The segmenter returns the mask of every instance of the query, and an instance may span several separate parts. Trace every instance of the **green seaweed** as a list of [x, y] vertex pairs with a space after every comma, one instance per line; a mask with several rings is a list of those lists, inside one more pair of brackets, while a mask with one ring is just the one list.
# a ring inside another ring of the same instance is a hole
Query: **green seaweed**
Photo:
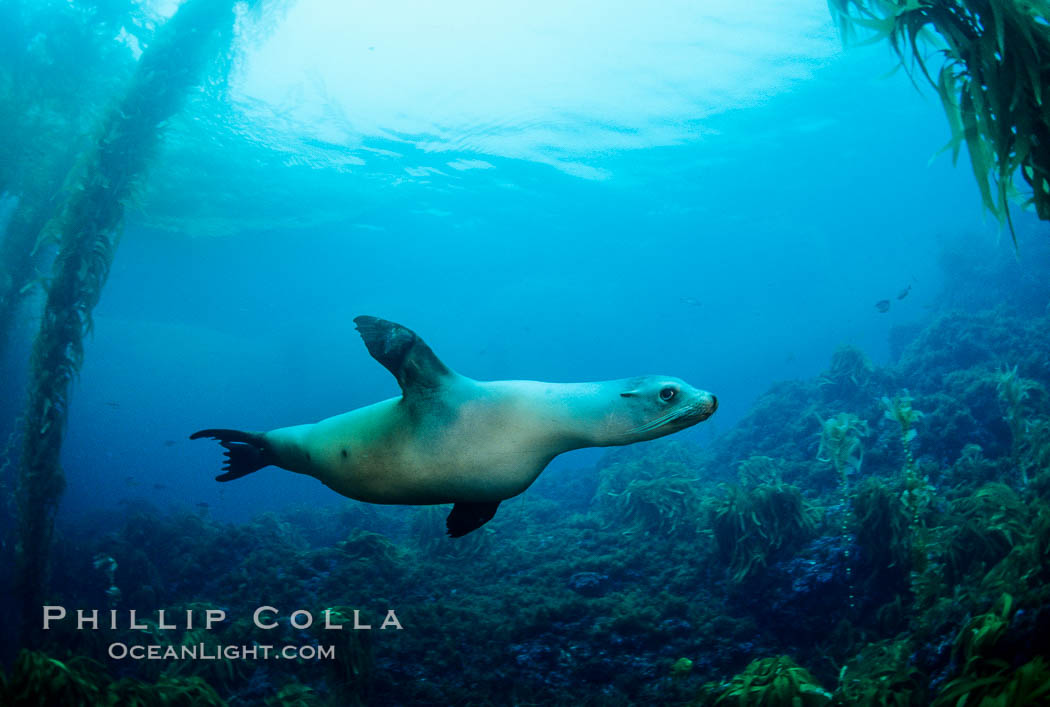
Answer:
[[910, 445], [917, 436], [916, 424], [922, 419], [923, 413], [913, 408], [912, 404], [914, 400], [905, 389], [902, 394], [891, 398], [885, 395], [881, 400], [884, 410], [884, 418], [897, 422], [900, 430], [900, 436], [905, 455], [906, 463], [905, 470], [910, 471], [914, 470], [915, 464]]
[[1028, 448], [1027, 453], [1021, 463], [1023, 467], [1022, 475], [1023, 479], [1030, 479], [1027, 485], [1032, 492], [1045, 500], [1050, 500], [1050, 420], [1040, 419], [1029, 423], [1026, 429], [1026, 433]]
[[699, 524], [702, 517], [701, 497], [696, 480], [679, 477], [670, 477], [647, 480], [641, 479], [631, 481], [623, 492], [618, 494], [610, 493], [613, 498], [617, 525], [626, 528], [623, 532], [629, 534], [636, 532], [666, 536], [692, 537], [700, 531]]
[[[1019, 172], [1032, 191], [1028, 203], [1033, 204], [1039, 219], [1050, 220], [1050, 113], [1046, 106], [1046, 87], [1050, 85], [1050, 6], [1043, 0], [830, 0], [829, 4], [846, 41], [854, 37], [857, 27], [873, 34], [873, 39], [887, 39], [905, 67], [909, 57], [913, 67], [937, 90], [954, 137], [949, 145], [956, 160], [962, 144], [966, 145], [984, 206], [1008, 225], [1017, 245], [1007, 202]], [[927, 51], [932, 49], [943, 60], [938, 71], [930, 66]]]
[[823, 372], [817, 380], [819, 386], [825, 399], [840, 401], [852, 399], [871, 384], [875, 370], [869, 358], [859, 349], [848, 344], [837, 348], [832, 357], [829, 369]]
[[[337, 545], [343, 556], [340, 561], [347, 563], [348, 567], [361, 573], [369, 573], [386, 578], [397, 573], [404, 556], [404, 551], [383, 534], [357, 529], [348, 538]], [[448, 543], [448, 538], [443, 539]]]
[[1033, 391], [1039, 391], [1045, 398], [1045, 392], [1037, 381], [1018, 376], [1017, 365], [1012, 368], [1004, 367], [996, 376], [997, 389], [1004, 409], [1004, 417], [1010, 429], [1013, 461], [1020, 474], [1022, 487], [1028, 486], [1028, 466], [1022, 458], [1022, 452], [1029, 435], [1029, 418], [1026, 407]]
[[998, 668], [998, 658], [995, 654], [996, 647], [1008, 630], [1014, 606], [1013, 596], [1003, 593], [995, 610], [974, 617], [960, 630], [953, 645], [952, 655], [953, 661], [962, 666], [963, 673], [983, 673], [990, 666], [994, 669]]
[[[1050, 599], [1050, 562], [1046, 562], [1050, 554], [1050, 507], [1042, 503], [1036, 503], [1028, 507], [1024, 523], [1024, 532], [1020, 535], [1003, 535], [1014, 541], [1009, 553], [981, 578], [979, 588], [987, 592], [1011, 592], [1024, 606], [1039, 607]], [[1011, 522], [1005, 519], [999, 523], [1009, 528]]]
[[869, 434], [868, 423], [852, 413], [843, 412], [821, 421], [820, 442], [817, 457], [819, 461], [832, 464], [843, 483], [847, 489], [849, 475], [859, 473], [863, 461], [864, 451], [861, 439]]
[[990, 480], [999, 475], [998, 465], [985, 457], [984, 451], [980, 445], [968, 442], [961, 450], [958, 458], [952, 466], [949, 476], [951, 481], [970, 487]]
[[1003, 594], [992, 611], [974, 617], [959, 631], [953, 646], [953, 660], [960, 669], [960, 674], [947, 683], [932, 705], [938, 707], [968, 704], [1019, 707], [1050, 704], [1050, 672], [1044, 656], [1038, 656], [1016, 669], [1012, 667], [1009, 654], [1003, 652], [1003, 640], [1009, 631], [1015, 605], [1011, 594]]
[[762, 484], [776, 484], [782, 482], [783, 466], [782, 461], [766, 456], [759, 455], [748, 458], [737, 463], [737, 475], [743, 486], [756, 486]]
[[905, 460], [902, 475], [903, 490], [900, 499], [908, 511], [911, 525], [912, 540], [911, 567], [917, 573], [925, 572], [928, 560], [928, 535], [923, 519], [924, 512], [929, 508], [933, 499], [933, 488], [927, 477], [919, 474], [910, 446], [917, 436], [916, 424], [924, 415], [912, 407], [913, 399], [906, 390], [902, 394], [894, 397], [883, 397], [884, 417], [898, 424]]
[[[821, 422], [820, 443], [817, 455], [819, 461], [832, 464], [835, 470], [839, 486], [839, 492], [844, 505], [848, 502], [852, 495], [851, 476], [858, 474], [862, 465], [864, 452], [861, 438], [868, 434], [868, 424], [852, 413], [840, 413]], [[844, 555], [849, 608], [853, 610], [855, 603], [853, 580], [853, 563], [850, 558], [849, 535], [848, 531], [849, 514], [843, 511], [840, 528], [840, 537]]]
[[0, 702], [11, 707], [37, 707], [41, 705], [59, 705], [69, 707], [224, 707], [226, 703], [207, 682], [197, 677], [177, 678], [163, 676], [153, 684], [130, 678], [124, 678], [114, 681], [107, 676], [101, 665], [87, 658], [78, 656], [62, 661], [40, 652], [24, 650], [19, 653], [9, 675], [4, 679]]
[[6, 693], [4, 703], [13, 707], [59, 704], [72, 706], [100, 704], [103, 692], [105, 679], [100, 665], [87, 658], [73, 658], [64, 662], [39, 652], [23, 650], [19, 654], [6, 680]]
[[752, 662], [740, 673], [723, 686], [707, 686], [694, 704], [706, 706], [724, 705], [746, 707], [820, 707], [831, 702], [831, 694], [821, 686], [810, 672], [796, 664], [790, 657], [782, 655], [776, 657], [759, 659]]
[[842, 668], [839, 675], [839, 682], [834, 694], [834, 704], [846, 707], [917, 707], [926, 704], [923, 675], [910, 663], [911, 646], [905, 641], [883, 641], [867, 645]]
[[934, 701], [930, 707], [959, 707], [963, 705], [977, 705], [981, 707], [1035, 707], [1050, 704], [1050, 667], [1043, 656], [1038, 656], [1015, 670], [1010, 670], [1003, 667], [989, 675], [981, 676], [964, 675], [950, 681]]
[[910, 568], [912, 534], [909, 523], [910, 518], [900, 497], [900, 492], [878, 478], [868, 478], [860, 486], [851, 500], [853, 515], [852, 529], [858, 545], [862, 551], [867, 582], [883, 586], [894, 587], [909, 574]]
[[147, 683], [129, 678], [125, 678], [112, 683], [108, 686], [103, 704], [114, 707], [223, 707], [227, 704], [209, 684], [199, 677], [171, 677], [163, 676], [155, 683]]
[[1029, 509], [1014, 490], [1002, 483], [988, 483], [969, 496], [957, 499], [950, 504], [951, 522], [946, 532], [944, 556], [947, 581], [954, 583], [961, 582], [976, 573], [978, 581], [991, 568], [1004, 559], [1014, 547], [1030, 539], [1031, 521]]
[[712, 525], [720, 559], [727, 564], [730, 581], [735, 584], [741, 584], [764, 569], [776, 553], [794, 548], [812, 537], [816, 529], [813, 513], [796, 487], [782, 484], [774, 485], [761, 485], [752, 489], [730, 486], [725, 486], [726, 496], [714, 507]]

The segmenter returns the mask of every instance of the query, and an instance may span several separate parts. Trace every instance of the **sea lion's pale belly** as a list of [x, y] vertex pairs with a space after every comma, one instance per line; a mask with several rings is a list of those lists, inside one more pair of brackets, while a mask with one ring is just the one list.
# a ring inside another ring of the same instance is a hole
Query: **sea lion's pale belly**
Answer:
[[419, 419], [414, 419], [398, 397], [307, 425], [280, 429], [267, 433], [286, 469], [314, 476], [340, 494], [361, 501], [385, 504], [424, 504], [501, 501], [523, 492], [557, 453], [549, 430], [522, 399], [504, 394], [486, 394], [484, 387], [474, 384], [462, 404], [433, 409]]

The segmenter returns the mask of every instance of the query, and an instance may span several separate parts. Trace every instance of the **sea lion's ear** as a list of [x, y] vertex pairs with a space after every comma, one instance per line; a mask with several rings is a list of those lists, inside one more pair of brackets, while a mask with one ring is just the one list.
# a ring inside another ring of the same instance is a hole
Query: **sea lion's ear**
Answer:
[[440, 387], [453, 372], [435, 356], [429, 347], [417, 334], [405, 327], [396, 323], [370, 316], [359, 316], [353, 320], [370, 354], [395, 376], [406, 398], [425, 390]]
[[636, 390], [631, 390], [633, 391], [620, 392], [621, 397], [634, 397], [638, 395], [638, 391]]

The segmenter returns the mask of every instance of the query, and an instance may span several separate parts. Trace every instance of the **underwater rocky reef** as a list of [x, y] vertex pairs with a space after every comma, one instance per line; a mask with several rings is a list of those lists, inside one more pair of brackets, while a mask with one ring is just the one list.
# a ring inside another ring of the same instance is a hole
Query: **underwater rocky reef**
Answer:
[[[922, 325], [895, 330], [893, 364], [877, 366], [855, 347], [840, 347], [821, 376], [771, 386], [740, 423], [704, 448], [671, 439], [614, 450], [593, 468], [550, 473], [479, 531], [455, 542], [444, 535], [445, 508], [386, 508], [353, 503], [264, 515], [245, 525], [216, 522], [207, 511], [162, 512], [144, 503], [60, 526], [50, 602], [65, 607], [113, 607], [117, 629], [77, 630], [73, 621], [55, 621], [39, 651], [23, 651], [9, 662], [2, 686], [5, 704], [222, 705], [510, 704], [851, 705], [1033, 705], [1050, 703], [1050, 312], [1050, 288], [1037, 276], [1050, 248], [1027, 244], [1024, 260], [945, 256], [951, 274], [940, 304]], [[224, 647], [263, 642], [334, 647], [334, 656], [324, 660], [107, 660], [110, 644], [196, 645], [219, 656]], [[276, 626], [263, 631], [252, 622], [262, 597]], [[197, 618], [192, 628], [160, 626], [189, 611]], [[314, 624], [297, 629], [289, 621], [295, 610], [310, 612]], [[208, 631], [201, 619], [211, 609], [226, 618]], [[391, 607], [403, 629], [378, 627]], [[132, 607], [144, 629], [129, 629]], [[346, 628], [326, 630], [322, 615]], [[373, 630], [351, 630], [354, 621], [371, 624]]]

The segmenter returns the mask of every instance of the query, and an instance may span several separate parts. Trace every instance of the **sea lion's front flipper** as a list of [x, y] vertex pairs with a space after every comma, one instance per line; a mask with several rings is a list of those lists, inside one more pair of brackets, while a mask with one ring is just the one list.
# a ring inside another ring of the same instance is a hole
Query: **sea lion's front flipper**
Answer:
[[460, 537], [475, 530], [485, 524], [496, 514], [500, 501], [485, 503], [473, 503], [461, 502], [455, 503], [446, 521], [447, 531], [452, 538]]
[[414, 391], [439, 388], [452, 371], [440, 361], [429, 347], [417, 334], [405, 327], [396, 323], [370, 316], [358, 316], [353, 320], [370, 354], [395, 376], [405, 396], [410, 396]]

